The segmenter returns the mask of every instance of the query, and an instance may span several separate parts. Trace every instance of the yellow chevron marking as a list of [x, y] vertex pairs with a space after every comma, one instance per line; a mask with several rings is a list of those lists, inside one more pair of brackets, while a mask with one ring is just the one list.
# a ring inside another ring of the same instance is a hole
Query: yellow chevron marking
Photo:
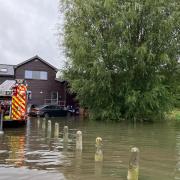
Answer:
[[25, 104], [25, 98], [23, 99], [18, 93], [17, 97], [20, 101], [21, 103]]
[[13, 119], [18, 120], [16, 119], [20, 119], [20, 115], [19, 117], [15, 112], [12, 112], [13, 116]]
[[23, 103], [19, 102], [18, 98], [16, 97], [14, 97], [15, 102], [13, 103], [17, 106], [21, 106], [22, 109], [25, 109], [25, 105]]
[[12, 106], [12, 114], [14, 112], [18, 114], [20, 117], [21, 115], [21, 114], [13, 104]]

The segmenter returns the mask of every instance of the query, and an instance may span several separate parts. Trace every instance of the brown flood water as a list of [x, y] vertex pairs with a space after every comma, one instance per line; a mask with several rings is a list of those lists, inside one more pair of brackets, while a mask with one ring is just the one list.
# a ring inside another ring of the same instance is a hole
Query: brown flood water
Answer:
[[[109, 123], [95, 122], [71, 118], [52, 118], [52, 135], [48, 134], [47, 131], [42, 129], [42, 120], [41, 118], [39, 128], [36, 117], [28, 120], [27, 126], [18, 128], [9, 128], [4, 130], [5, 134], [0, 137], [0, 180], [9, 180], [13, 179], [20, 180], [52, 180], [56, 179], [69, 180], [126, 180], [129, 155], [129, 151], [131, 147], [136, 146], [140, 148], [140, 176], [139, 180], [176, 180], [180, 179], [180, 123], [170, 122], [147, 124], [138, 124], [134, 125], [130, 123]], [[95, 139], [97, 136], [101, 136], [103, 140], [104, 159], [103, 163], [94, 163], [95, 143]], [[75, 134], [77, 130], [81, 130], [83, 134], [83, 150], [82, 154], [75, 152]], [[69, 144], [63, 144], [62, 137], [62, 133], [64, 125], [69, 125]], [[59, 122], [60, 126], [60, 135], [58, 139], [53, 137], [53, 131], [55, 122]]]

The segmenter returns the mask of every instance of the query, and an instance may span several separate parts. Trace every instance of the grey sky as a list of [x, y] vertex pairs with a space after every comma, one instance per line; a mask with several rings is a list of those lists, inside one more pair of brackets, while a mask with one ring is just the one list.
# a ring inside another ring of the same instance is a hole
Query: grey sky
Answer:
[[58, 4], [59, 0], [0, 0], [0, 64], [16, 64], [28, 59], [36, 55], [38, 55], [42, 58], [58, 68], [61, 68], [63, 64], [64, 58], [63, 54], [58, 46], [57, 27], [57, 23], [62, 23], [62, 19], [59, 15], [58, 10]]

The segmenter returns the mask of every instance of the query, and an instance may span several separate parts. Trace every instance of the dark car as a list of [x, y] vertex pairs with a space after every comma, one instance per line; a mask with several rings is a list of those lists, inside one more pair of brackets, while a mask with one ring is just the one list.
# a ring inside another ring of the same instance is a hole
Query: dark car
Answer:
[[61, 106], [55, 105], [41, 105], [43, 106], [39, 106], [34, 109], [34, 112], [36, 116], [44, 117], [48, 118], [46, 117], [54, 117], [67, 116], [67, 110], [64, 110]]
[[78, 107], [74, 108], [71, 106], [66, 108], [68, 109], [67, 110], [71, 116], [74, 115], [74, 116], [79, 115], [79, 108]]
[[27, 109], [27, 114], [30, 116], [36, 116], [37, 114], [36, 113], [36, 109], [34, 108], [39, 107], [37, 105], [33, 104], [28, 104]]

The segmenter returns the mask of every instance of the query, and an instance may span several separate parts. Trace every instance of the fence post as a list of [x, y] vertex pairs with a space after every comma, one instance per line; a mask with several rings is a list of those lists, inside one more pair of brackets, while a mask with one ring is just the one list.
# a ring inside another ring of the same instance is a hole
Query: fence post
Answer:
[[64, 142], [68, 142], [68, 126], [64, 126], [63, 140]]
[[81, 131], [77, 131], [76, 136], [76, 150], [82, 151], [82, 132]]
[[40, 118], [38, 118], [37, 122], [37, 126], [39, 129], [40, 125]]
[[51, 130], [51, 120], [48, 120], [48, 128], [47, 130], [50, 134]]
[[135, 147], [131, 149], [131, 153], [129, 162], [129, 166], [128, 171], [127, 180], [138, 180], [139, 174], [139, 154], [140, 152], [138, 148], [136, 147]]
[[43, 119], [42, 125], [42, 129], [45, 129], [46, 127], [46, 119]]
[[59, 137], [59, 123], [55, 123], [55, 124], [54, 137], [57, 138]]
[[96, 140], [96, 147], [95, 158], [95, 162], [99, 162], [103, 161], [103, 157], [102, 144], [102, 138], [101, 137], [97, 137]]

